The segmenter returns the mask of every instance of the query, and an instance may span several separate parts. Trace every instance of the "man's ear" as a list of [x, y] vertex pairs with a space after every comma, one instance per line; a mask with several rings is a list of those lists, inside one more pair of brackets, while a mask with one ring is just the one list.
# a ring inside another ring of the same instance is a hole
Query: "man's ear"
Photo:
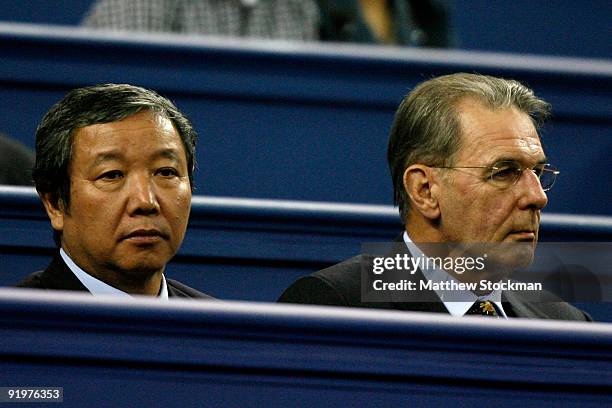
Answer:
[[426, 218], [432, 220], [436, 219], [440, 217], [440, 211], [437, 192], [438, 187], [433, 176], [432, 168], [421, 164], [415, 164], [408, 167], [403, 174], [403, 182], [404, 188], [411, 201], [411, 209], [413, 209]]
[[47, 213], [49, 218], [50, 218], [51, 224], [54, 230], [62, 231], [64, 224], [65, 211], [63, 202], [55, 197], [53, 193], [39, 193], [39, 195]]

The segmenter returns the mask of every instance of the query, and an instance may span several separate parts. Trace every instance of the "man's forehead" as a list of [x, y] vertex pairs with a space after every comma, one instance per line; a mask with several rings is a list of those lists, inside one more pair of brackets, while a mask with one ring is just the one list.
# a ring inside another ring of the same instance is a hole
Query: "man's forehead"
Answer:
[[544, 155], [540, 139], [534, 124], [529, 115], [515, 107], [492, 108], [473, 98], [467, 98], [456, 106], [459, 120], [461, 139], [461, 146], [457, 156], [472, 156], [484, 161], [500, 158], [510, 158], [514, 160], [540, 161]]
[[156, 132], [167, 133], [178, 133], [171, 120], [164, 116], [156, 112], [145, 110], [126, 117], [122, 119], [118, 120], [92, 124], [76, 129], [76, 133], [88, 133], [92, 135], [101, 135], [110, 134], [117, 131], [134, 132], [145, 129], [155, 129]]
[[[101, 163], [111, 161], [130, 161], [130, 157], [125, 150], [118, 147], [112, 147], [103, 149], [93, 152], [93, 161], [90, 163], [94, 165]], [[170, 146], [171, 147], [161, 147], [157, 149], [148, 151], [146, 153], [146, 157], [150, 159], [155, 159], [162, 158], [176, 161], [180, 161], [182, 156], [178, 148]]]
[[167, 118], [158, 114], [147, 112], [141, 112], [118, 121], [90, 125], [77, 129], [73, 141], [73, 152], [75, 156], [82, 156], [93, 157], [100, 160], [118, 159], [136, 155], [141, 156], [152, 156], [151, 155], [175, 158], [181, 156], [184, 149], [181, 139], [172, 122]]
[[147, 111], [143, 111], [119, 120], [102, 123], [98, 123], [75, 129], [73, 143], [100, 145], [106, 143], [113, 143], [122, 138], [128, 141], [132, 140], [135, 142], [140, 142], [144, 136], [147, 139], [155, 137], [161, 137], [169, 141], [180, 141], [180, 136], [173, 123], [166, 117], [156, 113]]

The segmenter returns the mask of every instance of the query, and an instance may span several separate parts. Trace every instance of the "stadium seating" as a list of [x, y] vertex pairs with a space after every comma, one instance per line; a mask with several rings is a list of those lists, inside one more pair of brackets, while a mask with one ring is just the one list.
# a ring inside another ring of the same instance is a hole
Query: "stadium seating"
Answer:
[[[47, 109], [71, 88], [105, 82], [126, 82], [152, 88], [169, 97], [193, 119], [200, 136], [192, 213], [186, 239], [167, 271], [168, 275], [221, 299], [251, 302], [157, 302], [151, 299], [101, 299], [83, 295], [0, 288], [0, 386], [64, 387], [64, 406], [222, 406], [226, 407], [349, 406], [436, 406], [461, 405], [598, 407], [612, 404], [612, 330], [609, 324], [586, 324], [545, 321], [454, 319], [447, 316], [253, 303], [274, 301], [294, 279], [359, 253], [362, 243], [392, 241], [401, 229], [396, 209], [389, 205], [392, 195], [385, 159], [387, 133], [399, 100], [418, 82], [430, 76], [460, 71], [499, 75], [524, 81], [553, 105], [553, 119], [542, 135], [548, 156], [562, 171], [541, 221], [542, 242], [612, 242], [609, 153], [612, 149], [612, 65], [609, 61], [489, 53], [242, 41], [153, 34], [105, 34], [67, 28], [0, 23], [0, 130], [33, 147], [35, 126]], [[0, 286], [11, 286], [31, 272], [45, 267], [55, 249], [48, 220], [33, 188], [0, 186]], [[596, 320], [612, 322], [610, 303], [581, 304]]]
[[[194, 196], [190, 221], [185, 241], [178, 254], [169, 266], [169, 275], [222, 299], [262, 301], [274, 301], [288, 285], [300, 276], [310, 273], [360, 253], [362, 244], [393, 241], [402, 229], [396, 210], [389, 206], [356, 205], [333, 203], [246, 199]], [[44, 269], [54, 251], [50, 224], [33, 188], [0, 186], [0, 252], [2, 256], [0, 285], [13, 285], [31, 271]], [[545, 214], [542, 221], [541, 242], [612, 242], [612, 217], [578, 216], [554, 214]], [[612, 321], [612, 310], [604, 304], [587, 307], [598, 319]], [[607, 271], [597, 271], [608, 277]]]
[[473, 52], [285, 43], [189, 37], [157, 34], [104, 34], [65, 28], [0, 24], [0, 102], [3, 107], [0, 130], [33, 147], [35, 127], [44, 113], [71, 88], [105, 82], [125, 82], [153, 88], [174, 100], [192, 119], [200, 135], [195, 178], [197, 193], [201, 195], [390, 205], [393, 195], [385, 158], [388, 133], [397, 104], [416, 83], [430, 76], [460, 71], [499, 75], [524, 81], [553, 106], [553, 121], [543, 130], [543, 141], [549, 160], [562, 170], [558, 182], [549, 194], [548, 211], [556, 213], [612, 215], [609, 197], [610, 185], [608, 155], [612, 148], [612, 63], [606, 61]]

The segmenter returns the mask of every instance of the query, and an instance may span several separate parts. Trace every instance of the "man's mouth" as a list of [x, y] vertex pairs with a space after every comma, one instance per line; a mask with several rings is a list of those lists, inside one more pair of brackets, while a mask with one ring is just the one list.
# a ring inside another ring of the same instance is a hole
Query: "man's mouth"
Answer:
[[145, 244], [150, 243], [155, 243], [168, 238], [168, 237], [159, 230], [155, 229], [137, 229], [126, 234], [122, 239], [122, 241], [129, 241], [129, 242]]

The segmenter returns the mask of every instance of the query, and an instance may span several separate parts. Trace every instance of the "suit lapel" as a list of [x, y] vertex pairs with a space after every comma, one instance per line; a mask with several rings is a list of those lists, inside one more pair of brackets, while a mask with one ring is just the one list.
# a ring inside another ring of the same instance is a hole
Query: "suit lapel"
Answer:
[[[405, 311], [428, 312], [450, 314], [434, 290], [420, 290], [412, 292], [411, 293], [410, 301], [401, 301], [397, 299], [392, 303], [396, 309]], [[404, 241], [402, 232], [396, 239], [389, 256], [393, 257], [398, 254], [402, 256], [406, 254], [410, 257], [412, 256]], [[417, 269], [410, 280], [417, 282], [424, 281], [425, 277], [420, 269]], [[391, 293], [392, 296], [397, 294]]]
[[61, 290], [84, 291], [89, 292], [86, 288], [72, 272], [65, 263], [59, 254], [56, 254], [52, 261], [42, 274], [41, 276], [41, 280], [45, 288]]
[[536, 318], [545, 319], [549, 317], [537, 308], [535, 308], [533, 303], [523, 301], [518, 294], [512, 291], [504, 291], [502, 294], [502, 301], [504, 308], [504, 310], [509, 317]]
[[182, 291], [178, 288], [174, 286], [170, 280], [166, 278], [167, 289], [169, 298], [170, 297], [191, 297]]

